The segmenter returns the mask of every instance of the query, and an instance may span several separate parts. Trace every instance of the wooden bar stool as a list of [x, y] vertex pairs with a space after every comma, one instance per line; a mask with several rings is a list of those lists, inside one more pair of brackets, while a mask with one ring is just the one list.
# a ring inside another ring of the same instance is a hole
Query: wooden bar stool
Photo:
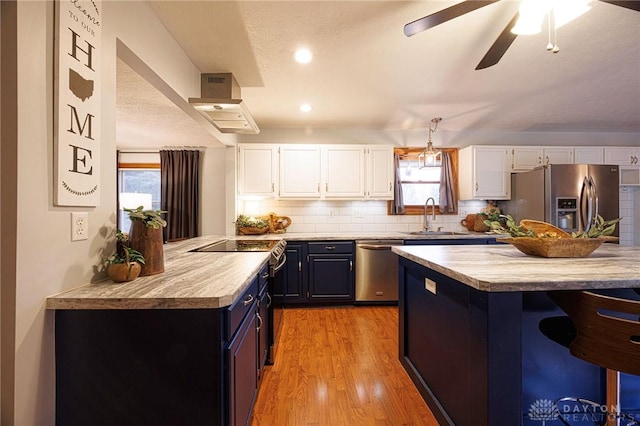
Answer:
[[[640, 301], [624, 299], [602, 295], [586, 291], [549, 291], [548, 296], [569, 316], [570, 322], [564, 322], [566, 326], [564, 331], [557, 327], [540, 325], [542, 332], [554, 340], [569, 347], [571, 355], [606, 369], [607, 384], [606, 389], [607, 400], [606, 404], [608, 408], [619, 407], [619, 372], [640, 376]], [[607, 421], [608, 426], [618, 425], [618, 418], [612, 418]], [[555, 321], [555, 325], [561, 325], [563, 321]]]

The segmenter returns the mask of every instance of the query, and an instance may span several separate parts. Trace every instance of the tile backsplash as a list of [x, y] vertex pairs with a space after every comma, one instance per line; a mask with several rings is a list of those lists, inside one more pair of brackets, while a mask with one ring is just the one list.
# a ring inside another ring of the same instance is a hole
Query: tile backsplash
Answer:
[[[238, 207], [240, 213], [252, 216], [266, 215], [270, 212], [290, 217], [293, 222], [286, 231], [292, 233], [327, 233], [388, 232], [409, 232], [423, 230], [423, 215], [387, 215], [387, 203], [383, 201], [322, 201], [276, 200], [244, 201], [240, 200]], [[640, 236], [633, 236], [637, 233], [635, 224], [640, 224], [640, 212], [638, 208], [640, 204], [640, 187], [620, 187], [620, 215], [623, 219], [620, 224], [620, 245], [640, 245]], [[435, 221], [431, 223], [432, 228], [440, 228], [445, 231], [467, 231], [459, 222], [470, 213], [476, 213], [488, 205], [483, 201], [459, 201], [458, 206], [459, 215], [437, 215]]]

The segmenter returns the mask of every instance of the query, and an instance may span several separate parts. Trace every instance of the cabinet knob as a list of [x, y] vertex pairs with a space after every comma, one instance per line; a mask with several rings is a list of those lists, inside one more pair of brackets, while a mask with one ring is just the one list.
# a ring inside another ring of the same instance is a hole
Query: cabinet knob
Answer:
[[477, 193], [478, 189], [478, 184], [476, 181], [475, 186], [475, 190]]
[[330, 251], [335, 250], [336, 247], [334, 246], [325, 246], [325, 249]]
[[253, 295], [249, 295], [243, 302], [243, 306], [247, 306], [253, 303], [254, 299]]

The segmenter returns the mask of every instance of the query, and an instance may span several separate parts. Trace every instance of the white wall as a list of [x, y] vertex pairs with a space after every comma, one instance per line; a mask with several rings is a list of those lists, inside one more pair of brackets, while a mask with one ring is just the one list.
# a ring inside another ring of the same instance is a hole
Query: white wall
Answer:
[[[18, 153], [17, 206], [17, 231], [15, 329], [15, 415], [13, 419], [3, 416], [2, 424], [31, 425], [54, 425], [54, 376], [53, 313], [45, 310], [45, 297], [88, 282], [101, 276], [99, 269], [103, 256], [113, 248], [111, 240], [115, 227], [115, 156], [116, 36], [120, 39], [176, 91], [186, 97], [199, 93], [199, 73], [144, 2], [103, 1], [102, 116], [100, 164], [102, 189], [99, 208], [70, 208], [53, 206], [53, 48], [54, 21], [53, 1], [19, 1], [18, 6]], [[70, 242], [70, 214], [73, 210], [89, 212], [89, 240]], [[3, 210], [13, 208], [3, 204]]]
[[226, 154], [227, 148], [206, 148], [201, 151], [202, 160], [201, 179], [201, 200], [200, 229], [202, 235], [226, 235], [225, 219], [226, 189]]

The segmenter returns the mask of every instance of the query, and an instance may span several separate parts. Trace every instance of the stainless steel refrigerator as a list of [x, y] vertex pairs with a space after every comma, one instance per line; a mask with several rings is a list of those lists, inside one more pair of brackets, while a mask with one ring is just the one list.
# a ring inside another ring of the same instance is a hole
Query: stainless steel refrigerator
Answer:
[[[523, 219], [529, 219], [545, 221], [569, 232], [589, 230], [598, 214], [607, 220], [619, 217], [619, 171], [617, 165], [584, 165], [563, 164], [545, 166], [526, 172], [511, 174], [511, 200], [503, 202], [500, 205], [504, 214], [511, 214], [517, 223]], [[619, 236], [618, 226], [613, 235]]]

